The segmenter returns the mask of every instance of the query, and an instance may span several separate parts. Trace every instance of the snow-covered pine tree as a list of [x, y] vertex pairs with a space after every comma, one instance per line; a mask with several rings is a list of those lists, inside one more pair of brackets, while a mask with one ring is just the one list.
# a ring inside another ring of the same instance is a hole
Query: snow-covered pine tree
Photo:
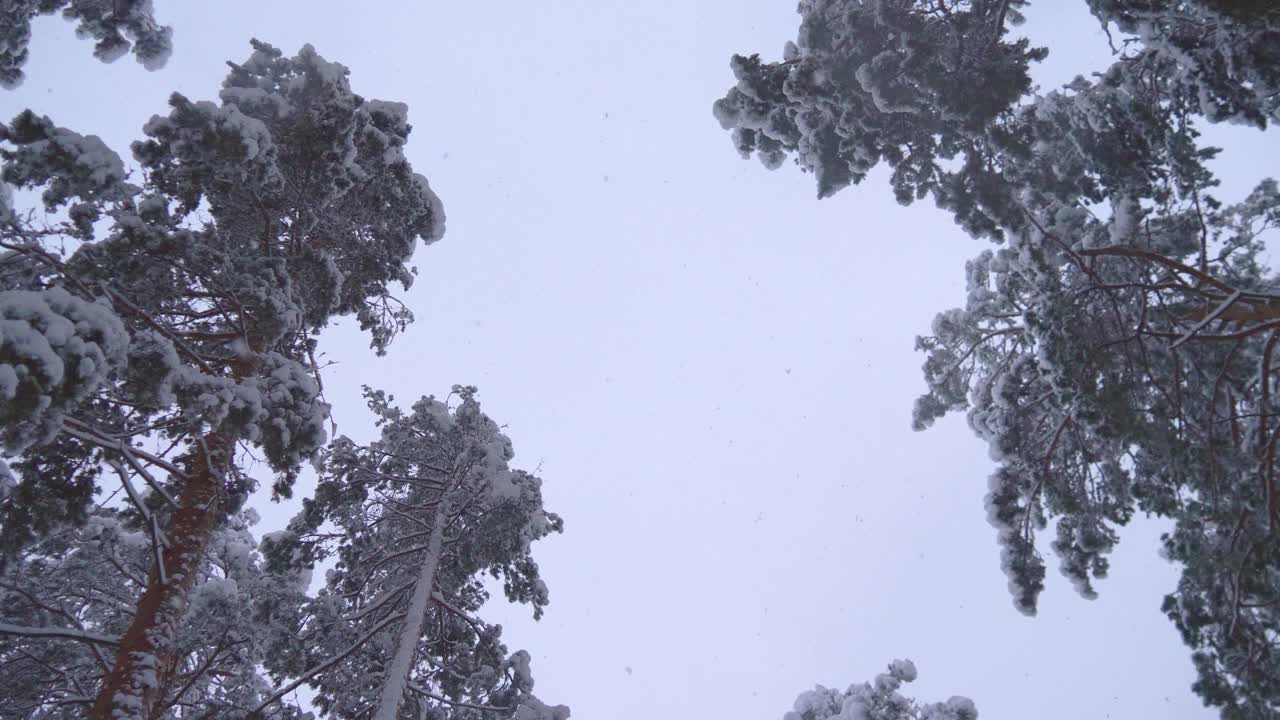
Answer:
[[323, 590], [305, 610], [294, 634], [303, 641], [286, 647], [267, 664], [270, 671], [311, 683], [317, 690], [317, 705], [327, 714], [339, 718], [563, 720], [568, 708], [546, 706], [533, 696], [528, 654], [522, 651], [508, 655], [497, 627], [475, 616], [489, 596], [482, 581], [486, 574], [501, 580], [508, 600], [531, 605], [536, 619], [549, 599], [531, 550], [531, 543], [562, 528], [561, 518], [543, 509], [539, 477], [508, 467], [513, 454], [510, 441], [481, 410], [472, 387], [457, 387], [445, 402], [426, 396], [405, 413], [381, 392], [365, 391], [381, 429], [381, 438], [364, 447], [340, 437], [328, 449], [316, 494], [285, 531], [264, 539], [265, 554], [283, 569], [305, 567], [330, 556], [337, 558]]
[[894, 191], [902, 203], [930, 196], [967, 231], [1002, 243], [969, 263], [966, 307], [939, 314], [930, 337], [920, 338], [929, 390], [916, 404], [915, 425], [922, 429], [948, 411], [963, 410], [998, 462], [986, 501], [1018, 609], [1032, 613], [1046, 574], [1036, 535], [1051, 516], [1058, 519], [1053, 545], [1063, 572], [1084, 596], [1092, 597], [1122, 525], [1138, 510], [1174, 520], [1162, 551], [1184, 571], [1163, 607], [1190, 646], [1199, 676], [1194, 689], [1228, 719], [1280, 715], [1280, 488], [1275, 347], [1280, 340], [1280, 283], [1263, 261], [1268, 231], [1280, 224], [1280, 192], [1270, 179], [1237, 204], [1225, 205], [1211, 195], [1217, 182], [1206, 164], [1217, 151], [1199, 144], [1196, 120], [1234, 120], [1265, 128], [1278, 117], [1276, 44], [1280, 9], [1200, 0], [1169, 4], [1093, 0], [1090, 8], [1119, 31], [1120, 57], [1107, 71], [1044, 94], [1031, 94], [1028, 67], [1041, 53], [1005, 36], [1026, 2], [899, 2], [887, 0], [811, 0], [801, 4], [802, 30], [778, 63], [735, 57], [736, 86], [714, 108], [741, 151], [776, 168], [788, 154], [817, 176], [820, 196], [858, 182], [881, 160], [890, 164]]
[[59, 13], [67, 20], [76, 22], [77, 35], [95, 40], [93, 55], [104, 62], [112, 62], [132, 50], [139, 63], [153, 71], [164, 65], [172, 51], [171, 28], [158, 24], [154, 16], [152, 0], [0, 0], [0, 87], [12, 89], [21, 84], [24, 78], [22, 68], [28, 60], [32, 21], [38, 16]]
[[783, 720], [977, 720], [978, 713], [973, 702], [965, 697], [955, 696], [942, 703], [921, 704], [900, 694], [902, 684], [913, 682], [917, 677], [916, 668], [910, 660], [897, 660], [889, 664], [886, 672], [878, 675], [873, 682], [851, 685], [843, 692], [819, 685], [798, 695], [792, 710], [783, 716]]
[[435, 241], [444, 231], [444, 211], [423, 177], [413, 172], [402, 151], [410, 129], [403, 104], [364, 99], [350, 91], [346, 68], [326, 61], [307, 46], [294, 58], [256, 40], [249, 61], [232, 67], [217, 104], [172, 95], [169, 115], [153, 117], [133, 151], [142, 171], [141, 187], [127, 182], [123, 162], [98, 139], [57, 127], [48, 119], [24, 112], [0, 133], [1, 178], [8, 184], [43, 189], [42, 200], [49, 211], [65, 210], [66, 220], [45, 226], [17, 213], [7, 191], [0, 201], [0, 433], [11, 466], [0, 464], [0, 557], [11, 561], [33, 542], [63, 527], [84, 525], [105, 467], [119, 468], [110, 479], [149, 487], [147, 498], [129, 489], [128, 498], [155, 518], [155, 562], [92, 709], [92, 717], [156, 718], [181, 669], [179, 630], [213, 535], [256, 486], [236, 457], [241, 446], [254, 445], [276, 475], [274, 491], [287, 495], [299, 464], [323, 445], [327, 408], [320, 396], [314, 361], [318, 332], [336, 315], [355, 314], [379, 353], [412, 317], [389, 293], [393, 280], [408, 286], [413, 274], [405, 265], [418, 240]]

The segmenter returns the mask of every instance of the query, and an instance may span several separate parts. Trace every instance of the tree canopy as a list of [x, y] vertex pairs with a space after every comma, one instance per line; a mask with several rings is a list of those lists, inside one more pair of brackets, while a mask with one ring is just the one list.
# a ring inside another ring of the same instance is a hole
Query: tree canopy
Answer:
[[968, 294], [963, 307], [938, 314], [930, 334], [919, 338], [928, 390], [915, 404], [915, 426], [921, 430], [946, 413], [963, 410], [997, 463], [985, 501], [1017, 608], [1031, 614], [1046, 580], [1039, 531], [1056, 519], [1052, 548], [1064, 574], [1084, 597], [1094, 597], [1121, 527], [1138, 511], [1173, 520], [1160, 551], [1184, 571], [1162, 606], [1193, 652], [1199, 695], [1229, 718], [1269, 717], [1280, 711], [1280, 480], [1276, 472], [1277, 422], [1275, 345], [1280, 338], [1280, 294], [1265, 257], [1267, 233], [1280, 222], [1280, 197], [1275, 180], [1263, 179], [1245, 199], [1221, 201], [1209, 163], [1218, 151], [1199, 142], [1198, 123], [1232, 121], [1265, 130], [1280, 119], [1280, 11], [1273, 7], [1197, 0], [1175, 3], [1090, 1], [1092, 13], [1120, 36], [1114, 64], [1102, 72], [1045, 92], [1032, 87], [1029, 70], [1047, 52], [1010, 33], [1027, 1], [806, 0], [800, 4], [801, 31], [776, 63], [736, 55], [730, 64], [738, 81], [713, 109], [740, 152], [776, 169], [788, 157], [815, 176], [820, 198], [857, 184], [883, 161], [900, 203], [930, 198], [970, 234], [998, 243], [967, 265]]
[[[408, 106], [355, 94], [346, 68], [305, 45], [293, 56], [255, 39], [248, 59], [231, 67], [215, 100], [173, 94], [123, 160], [104, 141], [28, 109], [0, 126], [0, 672], [0, 718], [304, 720], [313, 716], [374, 720], [567, 720], [570, 711], [535, 695], [530, 652], [510, 649], [485, 603], [499, 595], [541, 617], [550, 597], [532, 547], [564, 526], [543, 504], [543, 479], [513, 466], [512, 442], [467, 385], [402, 406], [382, 391], [364, 388], [378, 437], [363, 443], [336, 434], [318, 363], [330, 323], [351, 316], [380, 356], [415, 318], [396, 294], [415, 282], [414, 251], [444, 236], [442, 201], [407, 159]], [[1280, 280], [1268, 265], [1268, 243], [1280, 221], [1280, 184], [1261, 177], [1243, 197], [1223, 198], [1201, 127], [1226, 121], [1266, 132], [1280, 119], [1280, 9], [1266, 0], [1085, 0], [1114, 50], [1111, 66], [1053, 89], [1036, 87], [1032, 72], [1050, 51], [1017, 33], [1032, 0], [800, 0], [800, 30], [776, 60], [733, 56], [734, 84], [712, 110], [738, 152], [775, 170], [790, 160], [815, 178], [819, 199], [850, 190], [884, 165], [895, 199], [907, 205], [929, 198], [968, 234], [992, 244], [965, 266], [966, 297], [919, 338], [926, 392], [914, 404], [915, 429], [962, 411], [995, 460], [984, 502], [1016, 609], [1034, 615], [1047, 580], [1046, 545], [1079, 595], [1096, 598], [1125, 524], [1141, 512], [1169, 522], [1158, 551], [1182, 572], [1161, 605], [1191, 651], [1199, 697], [1229, 720], [1280, 717], [1280, 360]], [[0, 0], [0, 87], [23, 82], [33, 21], [60, 13], [105, 63], [132, 53], [147, 70], [162, 67], [172, 51], [171, 30], [157, 21], [151, 0]], [[900, 659], [869, 683], [803, 692], [783, 720], [977, 720], [972, 700], [920, 703], [901, 694], [916, 666]], [[288, 527], [259, 538], [250, 496], [261, 487], [285, 499], [307, 471], [319, 480]], [[44, 210], [18, 208], [14, 187]]]
[[797, 696], [792, 710], [784, 715], [782, 720], [977, 720], [978, 712], [972, 700], [962, 696], [954, 696], [943, 702], [923, 704], [913, 700], [899, 693], [902, 686], [917, 679], [917, 667], [909, 660], [895, 660], [871, 682], [850, 685], [844, 692], [819, 685]]
[[318, 595], [300, 607], [293, 634], [305, 640], [285, 645], [267, 666], [287, 678], [324, 665], [324, 673], [314, 680], [319, 708], [338, 717], [419, 718], [443, 704], [459, 720], [471, 717], [564, 720], [568, 709], [543, 705], [533, 694], [528, 652], [509, 654], [501, 639], [501, 628], [476, 617], [489, 596], [483, 576], [501, 579], [508, 600], [531, 605], [536, 619], [550, 600], [531, 552], [531, 543], [563, 528], [560, 517], [543, 509], [540, 478], [508, 466], [514, 454], [509, 440], [480, 408], [474, 387], [458, 387], [446, 401], [424, 396], [405, 413], [384, 393], [366, 389], [366, 398], [381, 427], [381, 439], [363, 446], [341, 436], [328, 447], [316, 493], [285, 531], [265, 538], [267, 552], [285, 575], [331, 557], [337, 559]]

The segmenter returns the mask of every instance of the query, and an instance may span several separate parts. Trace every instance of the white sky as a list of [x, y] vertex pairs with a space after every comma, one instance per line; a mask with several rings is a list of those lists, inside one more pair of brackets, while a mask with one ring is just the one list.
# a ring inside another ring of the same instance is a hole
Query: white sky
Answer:
[[[195, 99], [215, 99], [228, 60], [244, 60], [251, 35], [294, 53], [303, 42], [351, 68], [352, 88], [365, 97], [408, 102], [414, 130], [407, 154], [443, 198], [449, 220], [445, 239], [414, 258], [422, 273], [408, 300], [419, 320], [384, 359], [373, 359], [353, 332], [339, 329], [326, 335], [327, 389], [343, 433], [371, 437], [358, 386], [373, 383], [407, 402], [458, 383], [477, 384], [488, 414], [508, 426], [522, 467], [540, 466], [548, 507], [566, 516], [567, 532], [537, 548], [553, 602], [540, 624], [497, 603], [488, 617], [505, 623], [510, 647], [530, 650], [542, 699], [573, 706], [575, 719], [780, 718], [798, 692], [817, 682], [838, 687], [869, 679], [893, 658], [911, 657], [922, 673], [909, 692], [924, 700], [970, 695], [985, 718], [1211, 718], [1191, 693], [1190, 655], [1158, 608], [1177, 574], [1156, 555], [1157, 524], [1142, 522], [1127, 530], [1098, 601], [1080, 600], [1054, 568], [1036, 620], [1014, 611], [982, 504], [990, 468], [984, 448], [957, 416], [922, 434], [909, 431], [910, 405], [923, 386], [913, 342], [938, 311], [963, 302], [963, 262], [984, 248], [928, 204], [899, 208], [881, 175], [820, 203], [811, 178], [789, 165], [775, 173], [739, 159], [709, 110], [732, 82], [727, 60], [734, 51], [777, 60], [799, 21], [790, 0], [511, 2], [161, 2], [158, 15], [175, 29], [176, 53], [164, 71], [149, 74], [129, 59], [102, 66], [60, 19], [37, 23], [25, 87], [0, 95], [0, 117], [28, 106], [77, 131], [99, 134], [121, 154], [175, 88]], [[1053, 51], [1038, 77], [1049, 87], [1108, 61], [1107, 47], [1081, 2], [1041, 1], [1026, 31]], [[1221, 166], [1229, 201], [1251, 188], [1277, 154], [1277, 140], [1243, 129], [1214, 130], [1213, 138], [1232, 147]], [[265, 506], [262, 533], [277, 528], [294, 510]]]

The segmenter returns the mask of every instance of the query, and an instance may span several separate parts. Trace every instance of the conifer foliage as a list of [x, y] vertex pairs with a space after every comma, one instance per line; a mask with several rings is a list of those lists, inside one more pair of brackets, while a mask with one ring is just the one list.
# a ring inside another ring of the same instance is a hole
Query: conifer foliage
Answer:
[[[43, 538], [8, 566], [0, 579], [0, 618], [0, 658], [5, 670], [5, 692], [0, 697], [0, 718], [82, 718], [129, 623], [138, 597], [145, 589], [155, 558], [151, 525], [137, 511], [95, 510], [83, 526], [67, 528]], [[266, 573], [251, 530], [257, 516], [245, 509], [214, 530], [176, 636], [176, 654], [186, 659], [153, 715], [157, 717], [244, 717], [244, 710], [263, 703], [274, 688], [260, 668], [288, 637], [282, 633], [305, 599], [305, 576]], [[275, 718], [303, 717], [299, 708], [290, 705], [275, 707]]]
[[783, 720], [977, 720], [978, 715], [975, 704], [966, 697], [954, 696], [944, 702], [921, 704], [898, 692], [904, 684], [917, 680], [917, 670], [911, 660], [895, 660], [871, 682], [851, 685], [843, 692], [819, 685], [797, 697], [792, 710], [783, 716]]
[[172, 28], [158, 24], [153, 13], [152, 0], [0, 0], [0, 88], [14, 88], [21, 84], [25, 77], [22, 68], [28, 60], [32, 21], [41, 15], [60, 13], [65, 19], [75, 22], [77, 35], [95, 40], [93, 55], [104, 62], [113, 62], [132, 50], [139, 63], [151, 71], [163, 67], [172, 52]]
[[1089, 8], [1113, 32], [1117, 61], [1096, 76], [1044, 92], [1032, 88], [1028, 69], [1046, 53], [1009, 34], [1029, 4], [1023, 0], [803, 0], [800, 34], [776, 63], [738, 55], [730, 63], [738, 81], [713, 109], [740, 152], [776, 169], [788, 157], [815, 176], [820, 197], [857, 183], [882, 162], [890, 166], [893, 191], [903, 204], [930, 197], [970, 234], [998, 242], [967, 265], [968, 297], [962, 307], [939, 314], [929, 335], [919, 339], [928, 391], [916, 404], [915, 426], [922, 429], [947, 412], [963, 410], [998, 462], [985, 500], [1017, 608], [1032, 614], [1045, 579], [1040, 532], [1054, 518], [1053, 550], [1063, 573], [1085, 597], [1094, 597], [1122, 525], [1138, 511], [1173, 520], [1161, 552], [1183, 570], [1162, 606], [1193, 652], [1199, 696], [1231, 719], [1280, 715], [1280, 419], [1279, 357], [1280, 293], [1264, 258], [1269, 233], [1280, 223], [1280, 191], [1266, 178], [1245, 198], [1219, 200], [1208, 164], [1218, 151], [1200, 144], [1197, 122], [1233, 121], [1265, 130], [1280, 119], [1280, 11], [1271, 3], [1090, 1]]
[[473, 387], [459, 387], [444, 401], [425, 396], [404, 412], [381, 392], [365, 391], [381, 429], [380, 439], [363, 447], [342, 436], [329, 447], [316, 494], [285, 531], [266, 538], [267, 554], [285, 575], [324, 559], [337, 560], [318, 596], [303, 606], [295, 634], [304, 640], [286, 647], [269, 666], [283, 675], [305, 678], [317, 669], [318, 707], [339, 717], [372, 717], [382, 720], [428, 717], [564, 720], [568, 709], [545, 706], [534, 696], [527, 652], [508, 653], [500, 638], [501, 629], [475, 615], [490, 596], [483, 581], [486, 574], [499, 581], [508, 600], [530, 605], [536, 619], [548, 601], [548, 592], [530, 552], [532, 542], [563, 529], [561, 518], [543, 509], [539, 477], [507, 466], [514, 452], [495, 422], [481, 412]]

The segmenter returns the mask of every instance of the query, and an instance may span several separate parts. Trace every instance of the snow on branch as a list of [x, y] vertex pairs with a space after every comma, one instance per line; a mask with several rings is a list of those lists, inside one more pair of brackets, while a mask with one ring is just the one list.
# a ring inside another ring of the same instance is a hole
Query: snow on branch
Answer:
[[92, 645], [104, 645], [113, 646], [118, 643], [118, 639], [72, 628], [52, 627], [32, 627], [20, 626], [7, 623], [0, 623], [0, 635], [9, 636], [35, 638], [60, 639], [71, 640]]

